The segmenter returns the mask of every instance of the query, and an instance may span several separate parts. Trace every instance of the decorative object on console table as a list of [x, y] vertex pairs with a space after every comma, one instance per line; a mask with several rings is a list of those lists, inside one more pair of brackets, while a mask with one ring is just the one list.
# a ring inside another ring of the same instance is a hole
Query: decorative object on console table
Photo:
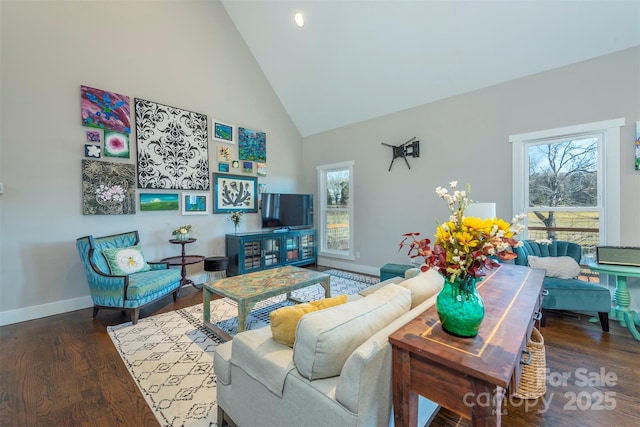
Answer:
[[494, 217], [481, 218], [464, 215], [471, 201], [468, 197], [470, 190], [469, 184], [466, 191], [457, 190], [457, 181], [452, 181], [450, 185], [453, 194], [441, 187], [436, 188], [436, 194], [446, 202], [451, 214], [448, 221], [437, 225], [436, 240], [432, 251], [430, 247], [430, 239], [415, 239], [421, 233], [406, 233], [400, 244], [400, 249], [409, 245], [408, 255], [412, 258], [422, 258], [424, 262], [421, 267], [422, 272], [434, 267], [445, 279], [445, 283], [437, 299], [436, 305], [443, 329], [451, 334], [462, 337], [475, 337], [484, 317], [484, 304], [481, 297], [476, 291], [476, 282], [486, 275], [486, 271], [501, 265], [491, 257], [497, 257], [502, 260], [508, 260], [516, 257], [511, 248], [521, 244], [513, 238], [523, 229], [521, 222], [525, 215], [519, 215], [510, 223]]
[[235, 211], [230, 214], [230, 215], [228, 219], [233, 223], [234, 227], [234, 234], [237, 234], [237, 230], [239, 225], [242, 221], [243, 213], [242, 211]]

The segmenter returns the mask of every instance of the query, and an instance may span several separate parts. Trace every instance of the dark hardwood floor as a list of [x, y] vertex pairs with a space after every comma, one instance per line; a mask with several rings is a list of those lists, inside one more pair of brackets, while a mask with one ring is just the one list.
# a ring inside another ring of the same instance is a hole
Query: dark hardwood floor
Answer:
[[[159, 425], [120, 358], [106, 331], [106, 327], [129, 321], [119, 311], [101, 310], [95, 320], [91, 320], [92, 308], [6, 326], [0, 328], [0, 426], [155, 426]], [[507, 426], [564, 426], [587, 427], [640, 425], [640, 342], [635, 341], [626, 329], [612, 320], [610, 333], [603, 333], [598, 324], [589, 323], [586, 317], [577, 318], [551, 313], [542, 331], [546, 346], [547, 365], [550, 375], [545, 400], [524, 402], [516, 399], [508, 401], [503, 408], [502, 425]], [[202, 291], [186, 286], [175, 304], [169, 296], [142, 310], [140, 318], [193, 305], [202, 302]], [[439, 427], [465, 426], [471, 424], [443, 408], [431, 425]]]

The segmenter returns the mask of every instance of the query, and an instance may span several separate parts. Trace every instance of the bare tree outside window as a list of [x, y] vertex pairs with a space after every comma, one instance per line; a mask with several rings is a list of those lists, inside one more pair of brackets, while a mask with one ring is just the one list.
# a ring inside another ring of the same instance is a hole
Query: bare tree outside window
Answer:
[[579, 138], [545, 143], [532, 144], [528, 145], [529, 179], [528, 186], [529, 228], [534, 232], [532, 238], [548, 238], [554, 240], [570, 240], [584, 245], [597, 244], [598, 219], [598, 136], [587, 136]]

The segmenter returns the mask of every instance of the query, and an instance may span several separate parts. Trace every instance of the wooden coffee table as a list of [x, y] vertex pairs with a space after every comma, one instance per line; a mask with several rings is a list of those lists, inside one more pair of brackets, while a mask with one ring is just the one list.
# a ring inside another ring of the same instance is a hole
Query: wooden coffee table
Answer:
[[246, 330], [246, 319], [254, 305], [258, 302], [277, 295], [287, 294], [287, 298], [299, 302], [291, 297], [291, 291], [316, 284], [320, 284], [325, 289], [325, 297], [330, 297], [330, 275], [315, 271], [292, 266], [286, 266], [222, 279], [214, 282], [203, 284], [203, 297], [204, 325], [221, 338], [227, 342], [232, 337], [210, 321], [210, 305], [211, 295], [216, 294], [230, 299], [238, 303], [238, 333]]

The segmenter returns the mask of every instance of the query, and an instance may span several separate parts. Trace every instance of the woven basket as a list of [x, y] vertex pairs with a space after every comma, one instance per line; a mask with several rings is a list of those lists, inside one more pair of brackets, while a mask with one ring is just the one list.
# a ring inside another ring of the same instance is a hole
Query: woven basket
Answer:
[[517, 391], [511, 395], [521, 399], [536, 399], [542, 396], [546, 393], [546, 365], [544, 339], [539, 330], [534, 327], [527, 345], [527, 349], [531, 354], [531, 361], [529, 365], [524, 365], [522, 371]]

